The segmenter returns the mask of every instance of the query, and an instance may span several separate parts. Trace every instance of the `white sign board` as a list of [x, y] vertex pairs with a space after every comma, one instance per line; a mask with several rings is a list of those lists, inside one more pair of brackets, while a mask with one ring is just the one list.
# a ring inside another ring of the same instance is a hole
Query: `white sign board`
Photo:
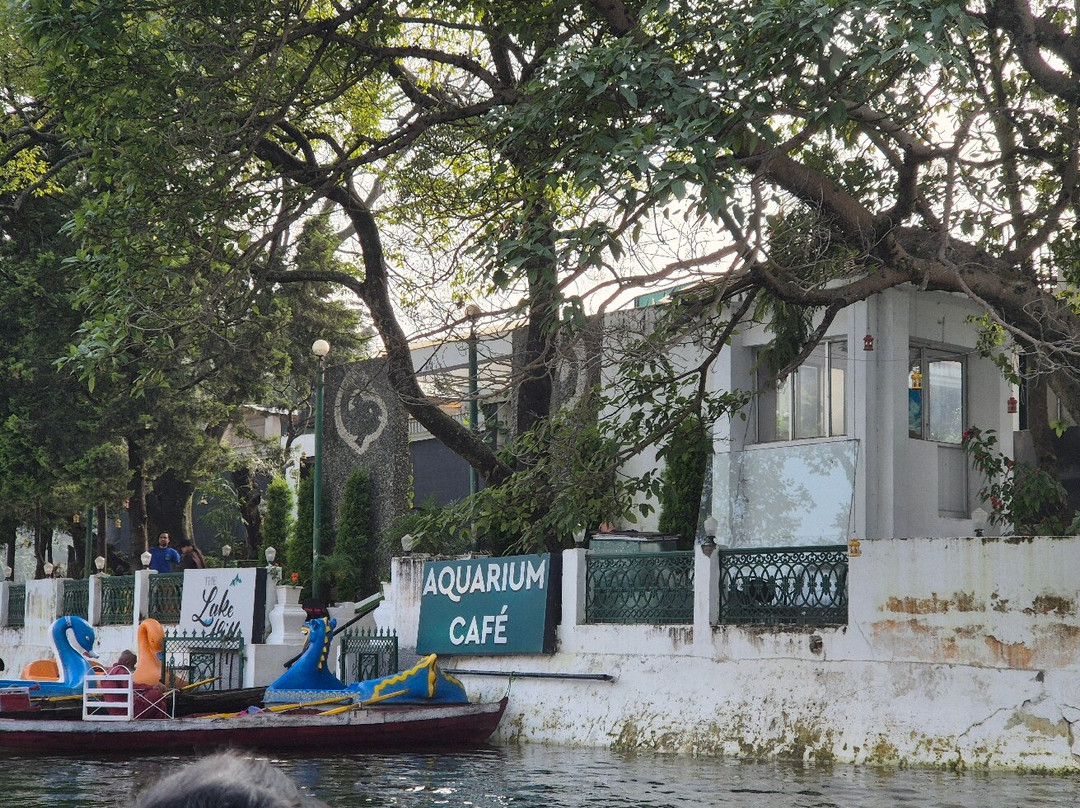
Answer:
[[220, 636], [229, 634], [242, 635], [248, 644], [263, 642], [266, 582], [266, 571], [262, 568], [219, 568], [186, 570], [184, 576], [179, 627], [181, 632]]

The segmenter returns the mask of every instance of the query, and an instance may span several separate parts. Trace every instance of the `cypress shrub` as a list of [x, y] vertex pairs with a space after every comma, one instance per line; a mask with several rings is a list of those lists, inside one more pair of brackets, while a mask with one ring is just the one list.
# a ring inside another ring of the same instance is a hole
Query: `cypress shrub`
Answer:
[[265, 494], [266, 508], [262, 526], [262, 542], [259, 549], [258, 560], [260, 565], [265, 563], [265, 552], [268, 547], [274, 547], [278, 554], [277, 563], [283, 565], [287, 563], [288, 542], [294, 526], [293, 509], [293, 492], [284, 477], [277, 477], [268, 484]]
[[659, 530], [664, 533], [677, 534], [680, 538], [679, 547], [686, 550], [692, 545], [696, 535], [706, 468], [711, 448], [706, 429], [700, 418], [692, 417], [686, 419], [677, 427], [663, 452], [665, 467], [661, 476]]
[[[291, 584], [291, 573], [298, 573], [298, 583], [304, 587], [301, 596], [301, 600], [310, 598], [312, 594], [312, 563], [314, 503], [314, 481], [310, 475], [300, 481], [297, 493], [297, 517], [292, 536], [288, 544], [287, 562], [284, 578], [284, 583]], [[332, 522], [324, 491], [321, 514], [321, 558], [320, 571], [323, 585], [328, 581], [328, 560], [332, 547]], [[326, 594], [325, 585], [322, 592]]]
[[365, 471], [357, 470], [347, 479], [342, 493], [333, 558], [330, 562], [338, 600], [359, 600], [378, 591], [379, 583], [379, 572], [375, 557], [378, 544], [374, 526], [374, 518], [370, 476]]

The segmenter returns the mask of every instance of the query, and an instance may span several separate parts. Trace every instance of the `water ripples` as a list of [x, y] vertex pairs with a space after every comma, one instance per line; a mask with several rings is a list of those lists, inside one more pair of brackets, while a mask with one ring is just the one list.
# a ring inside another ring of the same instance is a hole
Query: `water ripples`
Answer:
[[[1078, 777], [976, 772], [958, 773], [924, 770], [888, 770], [849, 766], [805, 766], [784, 762], [756, 763], [648, 754], [619, 754], [601, 750], [528, 746], [448, 754], [361, 754], [332, 757], [271, 758], [273, 764], [292, 777], [303, 790], [335, 808], [443, 808], [703, 808], [895, 808], [901, 806], [948, 808], [1072, 807], [1076, 803]], [[126, 807], [137, 784], [183, 764], [178, 757], [92, 760], [24, 757], [0, 762], [0, 804], [25, 808]]]

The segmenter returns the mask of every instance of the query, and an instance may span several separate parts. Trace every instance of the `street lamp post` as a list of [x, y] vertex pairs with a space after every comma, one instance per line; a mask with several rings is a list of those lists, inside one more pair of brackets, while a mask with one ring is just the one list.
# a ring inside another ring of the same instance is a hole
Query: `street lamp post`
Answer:
[[87, 506], [84, 522], [84, 578], [89, 579], [92, 573], [91, 562], [91, 558], [93, 550], [92, 509]]
[[[476, 433], [478, 429], [479, 410], [478, 403], [478, 367], [476, 321], [481, 312], [480, 308], [475, 304], [469, 304], [466, 308], [466, 313], [470, 321], [470, 328], [468, 342], [469, 425], [470, 431]], [[479, 481], [477, 469], [470, 465], [470, 496], [475, 495], [479, 488]]]
[[319, 566], [321, 548], [322, 467], [322, 456], [324, 364], [330, 349], [329, 343], [320, 338], [313, 343], [312, 352], [317, 358], [317, 367], [315, 393], [315, 426], [313, 485], [312, 567], [312, 599], [320, 602], [322, 591]]

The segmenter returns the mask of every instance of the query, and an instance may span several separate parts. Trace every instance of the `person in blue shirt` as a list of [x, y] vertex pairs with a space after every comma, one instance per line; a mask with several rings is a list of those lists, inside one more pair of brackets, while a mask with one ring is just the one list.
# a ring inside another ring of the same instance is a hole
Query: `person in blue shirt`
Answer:
[[160, 573], [170, 573], [173, 569], [173, 564], [179, 564], [181, 560], [180, 555], [177, 550], [169, 546], [170, 538], [168, 532], [161, 532], [158, 537], [158, 546], [149, 549], [151, 556], [149, 568]]

